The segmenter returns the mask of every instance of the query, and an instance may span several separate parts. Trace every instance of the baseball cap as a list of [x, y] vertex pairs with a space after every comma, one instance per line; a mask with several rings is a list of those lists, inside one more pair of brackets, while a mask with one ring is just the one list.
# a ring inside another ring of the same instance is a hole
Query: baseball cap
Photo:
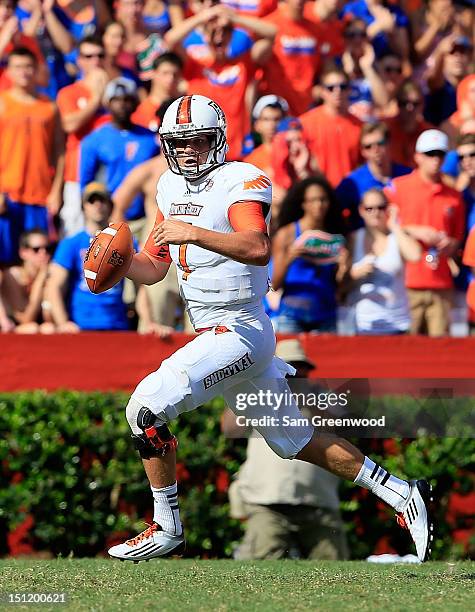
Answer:
[[107, 104], [112, 98], [117, 97], [130, 96], [138, 98], [137, 87], [134, 81], [131, 80], [124, 77], [119, 77], [112, 80], [107, 84], [104, 95], [104, 99]]
[[256, 103], [252, 111], [252, 117], [254, 120], [258, 119], [263, 109], [267, 107], [272, 105], [280, 107], [284, 113], [288, 113], [289, 107], [288, 102], [283, 98], [276, 95], [270, 94], [261, 97]]
[[296, 362], [305, 363], [314, 368], [316, 367], [314, 363], [309, 360], [299, 340], [297, 339], [289, 339], [285, 340], [282, 340], [277, 343], [275, 352], [276, 356], [289, 363]]
[[287, 117], [282, 119], [279, 123], [277, 127], [277, 133], [284, 132], [291, 130], [303, 130], [303, 127], [299, 119], [295, 117]]
[[82, 198], [83, 202], [89, 202], [95, 197], [99, 197], [111, 201], [111, 198], [109, 192], [103, 183], [95, 181], [88, 184], [84, 189]]
[[421, 153], [426, 153], [432, 151], [440, 151], [447, 152], [449, 149], [449, 141], [447, 135], [442, 131], [434, 129], [424, 131], [420, 134], [416, 142], [415, 151]]

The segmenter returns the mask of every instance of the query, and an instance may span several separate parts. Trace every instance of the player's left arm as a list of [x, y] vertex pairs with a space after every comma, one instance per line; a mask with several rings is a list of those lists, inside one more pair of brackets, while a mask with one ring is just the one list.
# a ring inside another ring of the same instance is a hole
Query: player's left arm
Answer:
[[159, 224], [153, 233], [155, 245], [159, 246], [173, 244], [193, 244], [225, 256], [241, 263], [262, 266], [269, 264], [271, 249], [263, 207], [269, 206], [263, 202], [251, 201], [238, 201], [230, 207], [228, 216], [233, 232], [224, 233], [197, 227], [179, 220], [168, 219]]

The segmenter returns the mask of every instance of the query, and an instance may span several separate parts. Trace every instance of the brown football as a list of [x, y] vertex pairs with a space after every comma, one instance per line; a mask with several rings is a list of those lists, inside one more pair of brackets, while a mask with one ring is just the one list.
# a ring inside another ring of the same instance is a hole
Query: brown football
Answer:
[[132, 235], [129, 226], [124, 222], [111, 224], [100, 232], [93, 240], [86, 254], [84, 261], [84, 274], [89, 290], [96, 295], [109, 289], [119, 282], [127, 273], [131, 264], [134, 252]]

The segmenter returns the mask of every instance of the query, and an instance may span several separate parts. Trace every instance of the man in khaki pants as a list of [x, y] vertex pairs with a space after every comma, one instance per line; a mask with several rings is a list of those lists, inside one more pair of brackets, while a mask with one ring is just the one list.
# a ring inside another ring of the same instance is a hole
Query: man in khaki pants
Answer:
[[[253, 432], [248, 441], [247, 456], [229, 490], [232, 518], [246, 519], [246, 533], [235, 555], [239, 560], [258, 559], [302, 558], [335, 560], [349, 558], [345, 534], [339, 511], [338, 478], [322, 469], [305, 462], [296, 460], [289, 462], [275, 454], [266, 443], [264, 439]], [[296, 378], [307, 378], [315, 366], [308, 359], [299, 341], [295, 339], [279, 341], [276, 348], [276, 355], [297, 369]], [[236, 424], [236, 416], [227, 408], [222, 421], [223, 432], [230, 437], [237, 437], [246, 432]], [[288, 383], [292, 390], [292, 379]]]

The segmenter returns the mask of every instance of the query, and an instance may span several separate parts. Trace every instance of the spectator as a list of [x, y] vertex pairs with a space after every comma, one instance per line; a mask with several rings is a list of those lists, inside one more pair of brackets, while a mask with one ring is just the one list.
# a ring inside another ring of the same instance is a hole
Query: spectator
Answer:
[[348, 113], [348, 78], [342, 70], [337, 68], [329, 68], [321, 77], [323, 104], [300, 117], [306, 135], [309, 140], [310, 148], [316, 159], [319, 168], [325, 175], [332, 186], [338, 185], [343, 178], [357, 166], [360, 159], [359, 152], [359, 143], [361, 124], [359, 120]]
[[0, 262], [8, 263], [15, 261], [18, 251], [18, 241], [20, 233], [37, 227], [49, 231], [48, 212], [52, 216], [58, 212], [62, 202], [62, 181], [64, 161], [64, 141], [55, 104], [44, 97], [35, 93], [35, 73], [37, 66], [36, 58], [29, 49], [19, 48], [10, 53], [8, 64], [8, 74], [13, 86], [0, 94], [0, 157], [1, 161], [0, 193]]
[[[151, 131], [132, 123], [131, 116], [138, 106], [137, 89], [135, 83], [122, 77], [108, 82], [104, 96], [104, 100], [108, 107], [111, 117], [111, 122], [100, 127], [83, 139], [81, 146], [80, 169], [80, 181], [82, 190], [89, 183], [96, 179], [96, 175], [100, 167], [104, 168], [106, 176], [106, 185], [109, 192], [113, 193], [119, 186], [130, 171], [143, 162], [152, 158], [159, 152], [156, 137]], [[145, 227], [144, 198], [140, 195], [135, 198], [125, 214], [134, 234], [140, 236]]]
[[330, 60], [334, 60], [342, 55], [344, 50], [344, 42], [343, 37], [344, 21], [339, 18], [339, 13], [343, 4], [343, 0], [315, 0], [312, 2], [305, 2], [304, 9], [304, 17], [318, 26], [319, 34], [319, 49], [321, 56], [323, 62]]
[[346, 25], [344, 32], [346, 46], [342, 58], [343, 68], [349, 80], [350, 90], [348, 111], [365, 123], [375, 118], [375, 107], [385, 108], [389, 101], [389, 97], [384, 82], [375, 68], [375, 55], [373, 47], [367, 40], [364, 21], [356, 19]]
[[461, 132], [462, 126], [467, 122], [475, 120], [475, 74], [471, 74], [464, 78], [457, 86], [457, 110], [442, 126], [454, 143]]
[[286, 333], [296, 333], [305, 331], [336, 332], [337, 284], [344, 276], [348, 269], [348, 254], [346, 250], [341, 252], [338, 263], [317, 265], [311, 260], [305, 259], [306, 251], [304, 246], [296, 244], [296, 240], [307, 230], [319, 230], [333, 234], [341, 234], [343, 223], [333, 190], [324, 178], [314, 176], [301, 181], [292, 187], [283, 201], [278, 221], [278, 229], [273, 242], [273, 264], [272, 285], [275, 290], [283, 289], [278, 315], [273, 321], [277, 332]]
[[388, 127], [383, 123], [368, 123], [363, 126], [360, 137], [361, 155], [366, 160], [365, 164], [359, 167], [342, 180], [336, 190], [336, 194], [342, 210], [345, 221], [348, 227], [353, 230], [363, 226], [363, 221], [359, 214], [359, 206], [365, 192], [372, 188], [377, 188], [381, 189], [389, 184], [393, 178], [410, 173], [412, 169], [393, 162], [390, 157], [390, 148]]
[[106, 0], [95, 0], [92, 2], [89, 0], [59, 0], [57, 3], [61, 16], [61, 20], [73, 37], [77, 43], [84, 38], [95, 34], [104, 27], [106, 23], [110, 20], [110, 14]]
[[63, 206], [60, 213], [64, 234], [68, 236], [75, 234], [83, 227], [84, 221], [82, 216], [81, 197], [79, 179], [79, 156], [81, 143], [85, 136], [100, 125], [109, 120], [102, 105], [102, 99], [108, 79], [104, 66], [105, 53], [101, 39], [93, 36], [85, 37], [79, 44], [77, 63], [81, 71], [82, 78], [61, 90], [58, 95], [58, 104], [63, 130], [67, 134], [64, 177]]
[[28, 36], [21, 32], [19, 18], [14, 14], [15, 8], [15, 2], [12, 0], [0, 0], [0, 92], [13, 86], [6, 69], [9, 55], [15, 48], [26, 48], [35, 56], [37, 65], [36, 78], [36, 85], [46, 87], [50, 77], [48, 68], [46, 64], [45, 59], [34, 36]]
[[11, 318], [8, 316], [7, 309], [5, 303], [6, 298], [5, 283], [5, 270], [0, 269], [0, 333], [8, 333], [14, 331], [15, 325]]
[[463, 204], [460, 194], [442, 183], [440, 168], [449, 146], [447, 135], [437, 130], [427, 130], [421, 134], [416, 143], [415, 159], [417, 167], [411, 174], [394, 179], [392, 185], [386, 189], [386, 194], [390, 202], [398, 205], [401, 223], [406, 232], [421, 243], [423, 248], [421, 261], [415, 262], [408, 262], [406, 266], [406, 285], [408, 291], [412, 322], [411, 333], [426, 333], [430, 336], [441, 336], [448, 333], [450, 311], [453, 294], [453, 280], [448, 260], [458, 251], [464, 235], [465, 221]]
[[[149, 32], [144, 22], [143, 12], [144, 10], [144, 0], [117, 0], [114, 5], [115, 11], [115, 19], [123, 24], [126, 34], [125, 44], [119, 57], [118, 62], [121, 66], [135, 72], [137, 65], [137, 52], [142, 51], [147, 42]], [[161, 39], [161, 35], [155, 34], [158, 39]]]
[[415, 143], [422, 132], [433, 127], [425, 121], [422, 114], [423, 104], [423, 95], [419, 86], [414, 82], [410, 80], [406, 80], [401, 87], [397, 95], [397, 102], [399, 110], [398, 115], [386, 121], [390, 131], [391, 157], [393, 161], [399, 164], [413, 168], [414, 162]]
[[270, 59], [265, 65], [264, 74], [264, 82], [261, 87], [262, 93], [271, 93], [283, 97], [289, 104], [291, 114], [299, 115], [308, 110], [312, 101], [312, 86], [321, 67], [321, 58], [319, 46], [319, 30], [315, 24], [304, 17], [304, 0], [282, 0], [276, 10], [265, 18], [265, 22], [276, 27], [277, 31]]
[[[161, 0], [146, 0], [143, 11], [143, 22], [145, 26], [150, 33], [157, 33], [162, 36], [171, 28], [171, 20], [168, 7], [168, 3]], [[181, 4], [175, 1], [175, 5], [181, 6]]]
[[396, 116], [399, 111], [397, 103], [397, 93], [404, 80], [402, 61], [400, 56], [390, 51], [378, 59], [377, 64], [377, 70], [384, 82], [388, 99], [387, 104], [383, 107], [376, 109], [376, 115], [381, 119], [387, 119]]
[[[466, 296], [466, 300], [468, 308], [468, 316], [469, 332], [470, 336], [475, 336], [475, 228], [472, 228], [468, 236], [467, 242], [466, 242], [463, 255], [463, 263], [469, 270], [469, 284]], [[1, 324], [1, 318], [0, 320], [0, 326]]]
[[[460, 160], [455, 148], [447, 153], [442, 167], [442, 171], [444, 175], [444, 181], [446, 184], [455, 188], [459, 191], [463, 191], [467, 184], [467, 175], [461, 172]], [[463, 123], [460, 128], [460, 135], [456, 144], [464, 136], [470, 134], [475, 134], [475, 117]]]
[[354, 0], [345, 4], [342, 13], [344, 19], [361, 19], [367, 24], [367, 35], [373, 46], [377, 57], [380, 57], [391, 50], [401, 56], [404, 62], [408, 62], [409, 54], [408, 18], [400, 7], [393, 3], [380, 0]]
[[397, 212], [395, 208], [389, 209], [387, 199], [383, 192], [376, 188], [371, 188], [364, 194], [359, 209], [359, 213], [365, 225], [352, 234], [350, 240], [350, 249], [352, 264], [349, 274], [351, 287], [347, 300], [348, 305], [354, 309], [356, 334], [397, 334], [407, 332], [410, 328], [410, 317], [408, 301], [404, 278], [404, 269], [405, 261], [417, 262], [420, 258], [421, 250], [419, 243], [402, 229], [397, 220]]
[[132, 116], [132, 121], [136, 124], [148, 129], [154, 132], [158, 131], [159, 125], [157, 118], [157, 112], [163, 102], [172, 98], [175, 99], [180, 96], [180, 90], [182, 82], [183, 62], [179, 56], [172, 52], [168, 52], [159, 56], [155, 61], [150, 94], [141, 102]]
[[[51, 264], [46, 293], [51, 306], [52, 315], [58, 331], [64, 333], [75, 333], [81, 330], [129, 330], [126, 305], [122, 297], [124, 282], [123, 280], [106, 292], [96, 295], [89, 291], [83, 273], [83, 262], [91, 241], [97, 232], [107, 227], [112, 210], [112, 202], [106, 188], [101, 183], [90, 183], [84, 191], [83, 200], [85, 223], [85, 229], [74, 236], [63, 239], [59, 244]], [[136, 307], [139, 317], [143, 319], [146, 331], [152, 331], [156, 325], [152, 323], [147, 297], [143, 286], [138, 290]]]
[[10, 268], [4, 275], [10, 277], [10, 282], [7, 291], [12, 315], [16, 323], [15, 333], [31, 334], [36, 333], [53, 333], [54, 329], [48, 304], [45, 298], [45, 288], [47, 280], [48, 268], [51, 256], [51, 246], [47, 233], [39, 229], [35, 229], [24, 233], [20, 237], [20, 246], [19, 253], [21, 264]]
[[456, 91], [458, 85], [468, 74], [470, 61], [474, 47], [468, 37], [449, 34], [439, 45], [434, 53], [434, 61], [427, 74], [429, 93], [426, 99], [425, 118], [434, 125], [439, 125], [451, 116], [457, 110]]
[[288, 104], [284, 99], [274, 95], [267, 95], [260, 98], [256, 103], [252, 112], [252, 117], [254, 121], [253, 130], [261, 144], [255, 148], [245, 157], [243, 161], [253, 164], [266, 173], [271, 179], [273, 178], [272, 161], [272, 142], [277, 130], [277, 126], [287, 113], [288, 109]]
[[125, 26], [119, 21], [110, 21], [105, 27], [102, 37], [102, 45], [104, 49], [104, 55], [103, 66], [108, 76], [108, 81], [122, 76], [134, 81], [139, 85], [139, 81], [135, 71], [125, 68], [120, 65], [119, 58], [123, 50], [126, 38]]
[[414, 49], [418, 63], [427, 66], [427, 60], [437, 48], [444, 38], [450, 35], [454, 21], [454, 6], [452, 0], [428, 0], [424, 3], [424, 7], [413, 15], [412, 25], [414, 42]]
[[165, 41], [170, 48], [181, 51], [186, 54], [185, 77], [188, 83], [188, 93], [208, 96], [221, 106], [227, 117], [229, 152], [226, 159], [240, 159], [244, 137], [249, 131], [249, 114], [247, 108], [247, 91], [254, 78], [256, 67], [270, 48], [276, 29], [264, 20], [239, 15], [221, 4], [203, 10], [172, 29], [165, 35]]
[[[244, 538], [235, 553], [235, 558], [240, 560], [263, 559], [301, 558], [334, 560], [348, 558], [347, 543], [339, 511], [338, 479], [324, 470], [297, 460], [289, 462], [278, 457], [255, 431], [250, 431], [236, 424], [236, 417], [228, 407], [222, 417], [222, 431], [231, 438], [249, 434], [246, 459], [229, 489], [231, 512], [233, 518], [246, 519]], [[278, 341], [275, 354], [295, 368], [297, 379], [306, 379], [315, 366], [307, 357], [298, 339]], [[288, 380], [291, 391], [302, 391], [302, 387], [296, 385], [297, 381]], [[308, 383], [304, 391], [318, 393], [318, 388]]]
[[271, 158], [273, 183], [273, 214], [276, 219], [279, 215], [281, 203], [287, 191], [295, 182], [305, 179], [317, 172], [318, 166], [310, 148], [310, 144], [303, 131], [301, 122], [297, 118], [291, 117], [286, 117], [277, 125], [277, 133], [273, 139], [272, 144]]
[[19, 0], [15, 10], [20, 30], [26, 35], [36, 39], [42, 54], [46, 61], [49, 72], [49, 81], [44, 91], [50, 98], [55, 99], [59, 89], [71, 83], [71, 79], [66, 70], [64, 56], [72, 51], [74, 44], [74, 40], [61, 20], [61, 13], [54, 0]]

